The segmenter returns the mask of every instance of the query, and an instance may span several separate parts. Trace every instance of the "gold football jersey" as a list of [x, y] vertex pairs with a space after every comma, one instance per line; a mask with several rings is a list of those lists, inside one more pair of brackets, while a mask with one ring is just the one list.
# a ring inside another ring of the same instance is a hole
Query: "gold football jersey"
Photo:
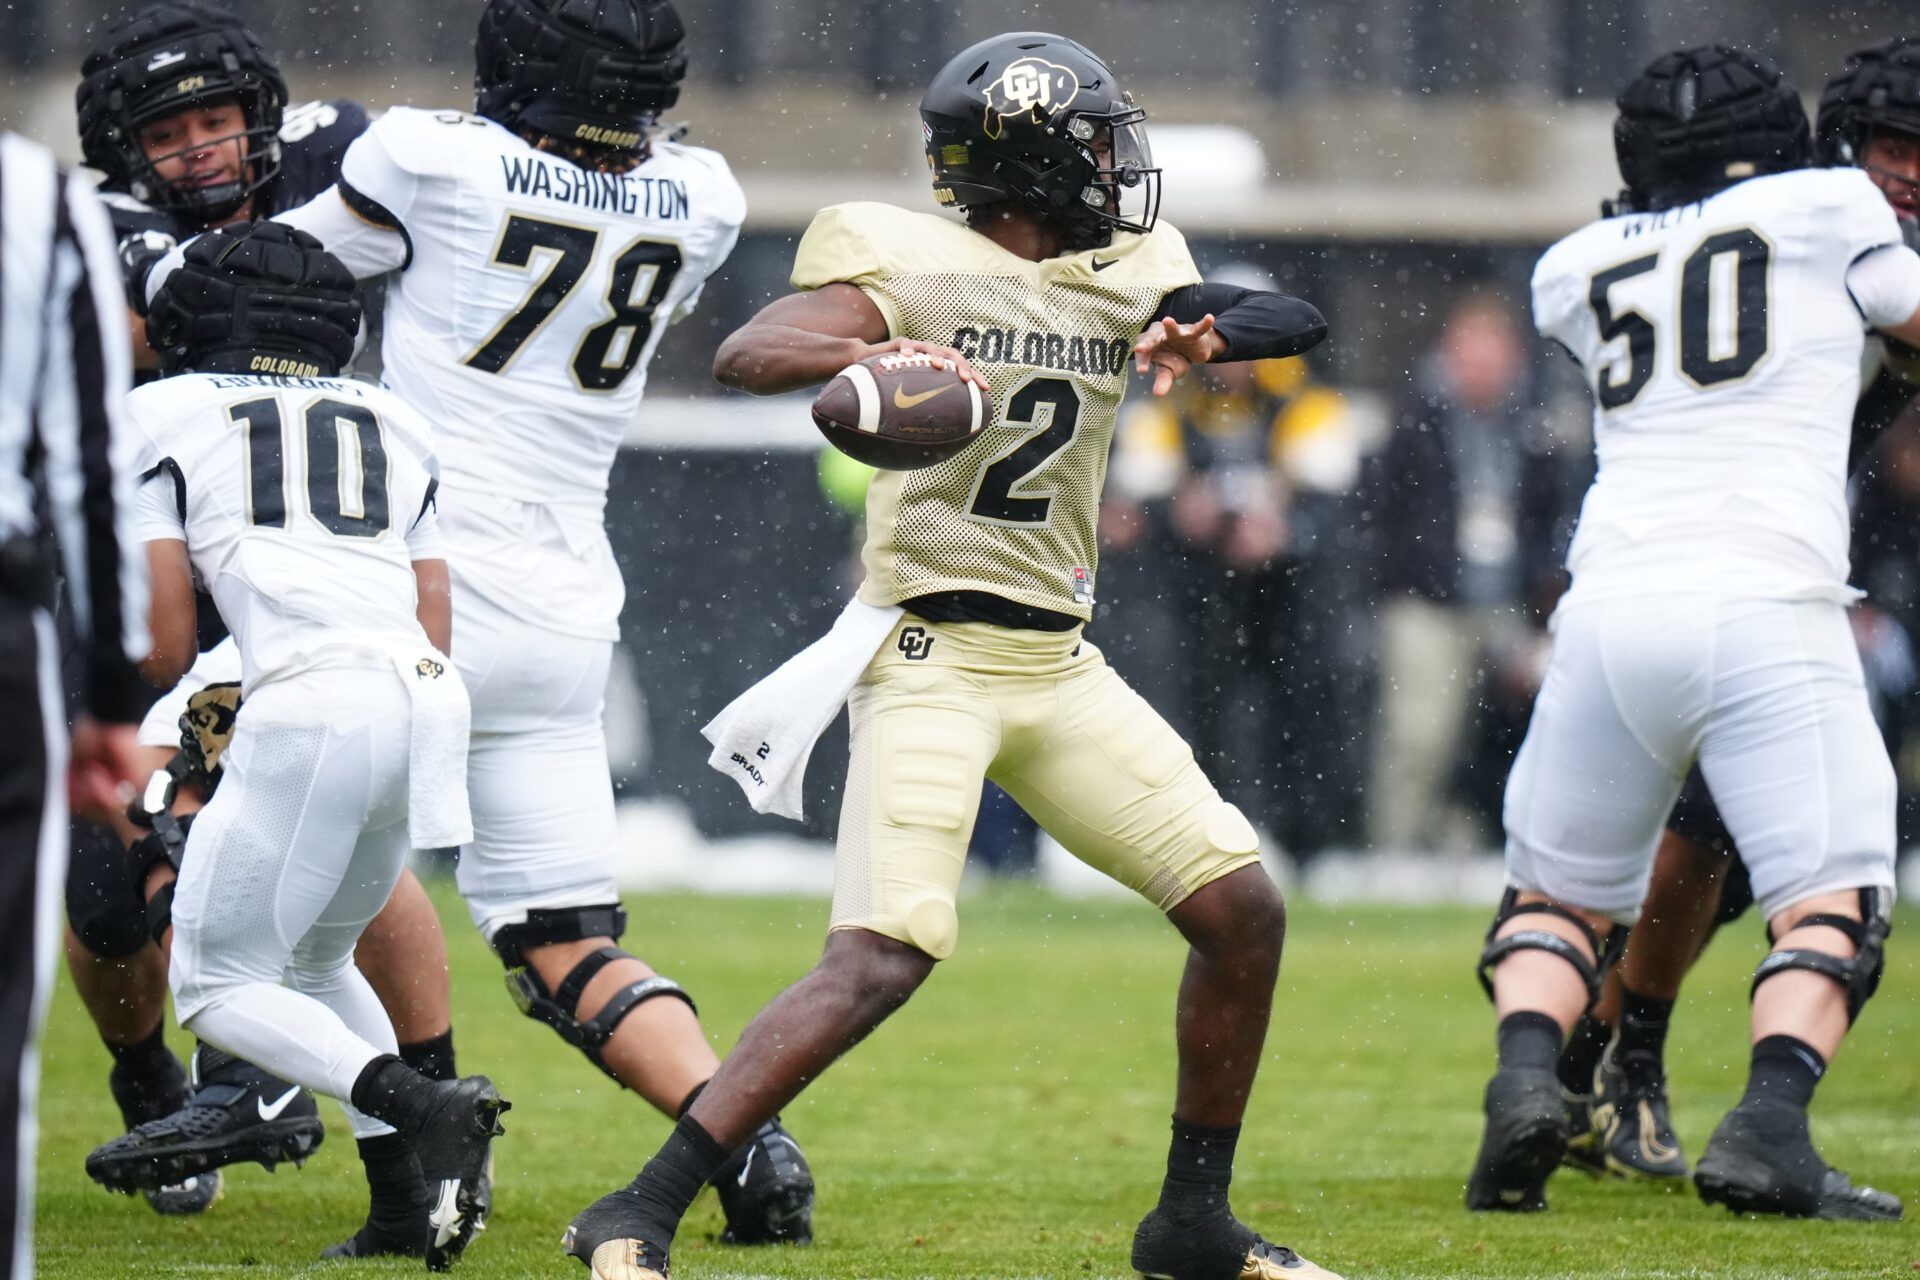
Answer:
[[800, 242], [791, 283], [803, 290], [843, 281], [860, 287], [882, 310], [892, 335], [953, 346], [967, 356], [988, 381], [993, 412], [979, 440], [945, 463], [914, 471], [881, 471], [869, 489], [862, 600], [887, 605], [932, 592], [978, 589], [1033, 607], [1089, 618], [1094, 595], [1097, 510], [1119, 403], [1131, 368], [1133, 344], [1170, 291], [1201, 281], [1183, 237], [1164, 222], [1148, 235], [1117, 234], [1109, 247], [1033, 262], [1009, 253], [987, 237], [948, 219], [876, 203], [851, 203], [821, 210]]

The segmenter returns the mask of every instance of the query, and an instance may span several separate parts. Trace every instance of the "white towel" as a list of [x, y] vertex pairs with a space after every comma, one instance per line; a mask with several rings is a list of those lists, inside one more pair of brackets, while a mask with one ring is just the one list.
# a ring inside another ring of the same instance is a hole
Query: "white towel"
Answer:
[[772, 812], [797, 821], [803, 818], [802, 788], [806, 766], [817, 739], [838, 714], [848, 694], [904, 612], [900, 606], [875, 607], [856, 600], [849, 603], [828, 634], [801, 651], [729, 704], [701, 732], [714, 746], [708, 765], [737, 780], [755, 812]]
[[390, 649], [388, 653], [411, 698], [411, 725], [409, 745], [409, 837], [415, 849], [436, 849], [465, 844], [473, 838], [466, 770], [471, 714], [469, 699], [460, 676], [448, 657], [430, 644]]

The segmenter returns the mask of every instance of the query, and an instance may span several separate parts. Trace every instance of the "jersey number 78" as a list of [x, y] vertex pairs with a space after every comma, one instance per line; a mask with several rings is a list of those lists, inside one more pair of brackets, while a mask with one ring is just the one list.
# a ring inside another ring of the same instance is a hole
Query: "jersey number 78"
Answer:
[[[527, 273], [537, 258], [545, 258], [545, 268], [521, 301], [463, 363], [488, 374], [505, 374], [523, 349], [590, 274], [600, 239], [600, 230], [512, 212], [503, 224], [491, 263]], [[605, 280], [605, 318], [582, 333], [570, 362], [574, 381], [585, 392], [612, 392], [634, 371], [653, 329], [653, 316], [682, 266], [681, 248], [674, 242], [641, 237], [614, 255]]]

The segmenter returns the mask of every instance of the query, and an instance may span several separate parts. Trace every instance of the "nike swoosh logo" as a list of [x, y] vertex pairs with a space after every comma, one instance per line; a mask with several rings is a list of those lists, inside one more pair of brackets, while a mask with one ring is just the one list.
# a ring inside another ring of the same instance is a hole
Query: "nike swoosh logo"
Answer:
[[747, 1159], [743, 1164], [742, 1169], [737, 1179], [737, 1186], [745, 1188], [750, 1172], [753, 1158], [756, 1153], [757, 1148], [749, 1148]]
[[295, 1085], [279, 1098], [270, 1104], [263, 1098], [257, 1098], [256, 1103], [261, 1120], [270, 1121], [277, 1119], [298, 1095], [301, 1087]]
[[1103, 271], [1116, 263], [1118, 259], [1111, 259], [1103, 262], [1096, 257], [1091, 259], [1091, 268], [1096, 272]]
[[953, 389], [956, 384], [951, 383], [925, 392], [909, 396], [902, 387], [896, 387], [893, 399], [894, 406], [900, 409], [908, 409]]

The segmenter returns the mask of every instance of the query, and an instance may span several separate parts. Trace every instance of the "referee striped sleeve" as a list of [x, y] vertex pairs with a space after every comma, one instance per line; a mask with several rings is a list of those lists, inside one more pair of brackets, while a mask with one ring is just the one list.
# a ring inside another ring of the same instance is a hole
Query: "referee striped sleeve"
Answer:
[[[5, 286], [6, 310], [0, 317], [0, 376], [10, 381], [23, 374], [34, 389], [28, 456], [38, 455], [44, 475], [46, 506], [57, 542], [75, 636], [84, 650], [86, 708], [102, 720], [137, 721], [146, 701], [135, 663], [149, 648], [144, 550], [133, 535], [132, 515], [139, 447], [122, 407], [131, 382], [131, 363], [120, 275], [110, 222], [87, 178], [60, 174], [45, 150], [10, 135], [0, 142], [0, 281]], [[11, 361], [31, 348], [13, 340], [22, 325], [37, 325], [37, 368], [29, 371]], [[4, 275], [18, 267], [42, 285], [37, 312]]]

